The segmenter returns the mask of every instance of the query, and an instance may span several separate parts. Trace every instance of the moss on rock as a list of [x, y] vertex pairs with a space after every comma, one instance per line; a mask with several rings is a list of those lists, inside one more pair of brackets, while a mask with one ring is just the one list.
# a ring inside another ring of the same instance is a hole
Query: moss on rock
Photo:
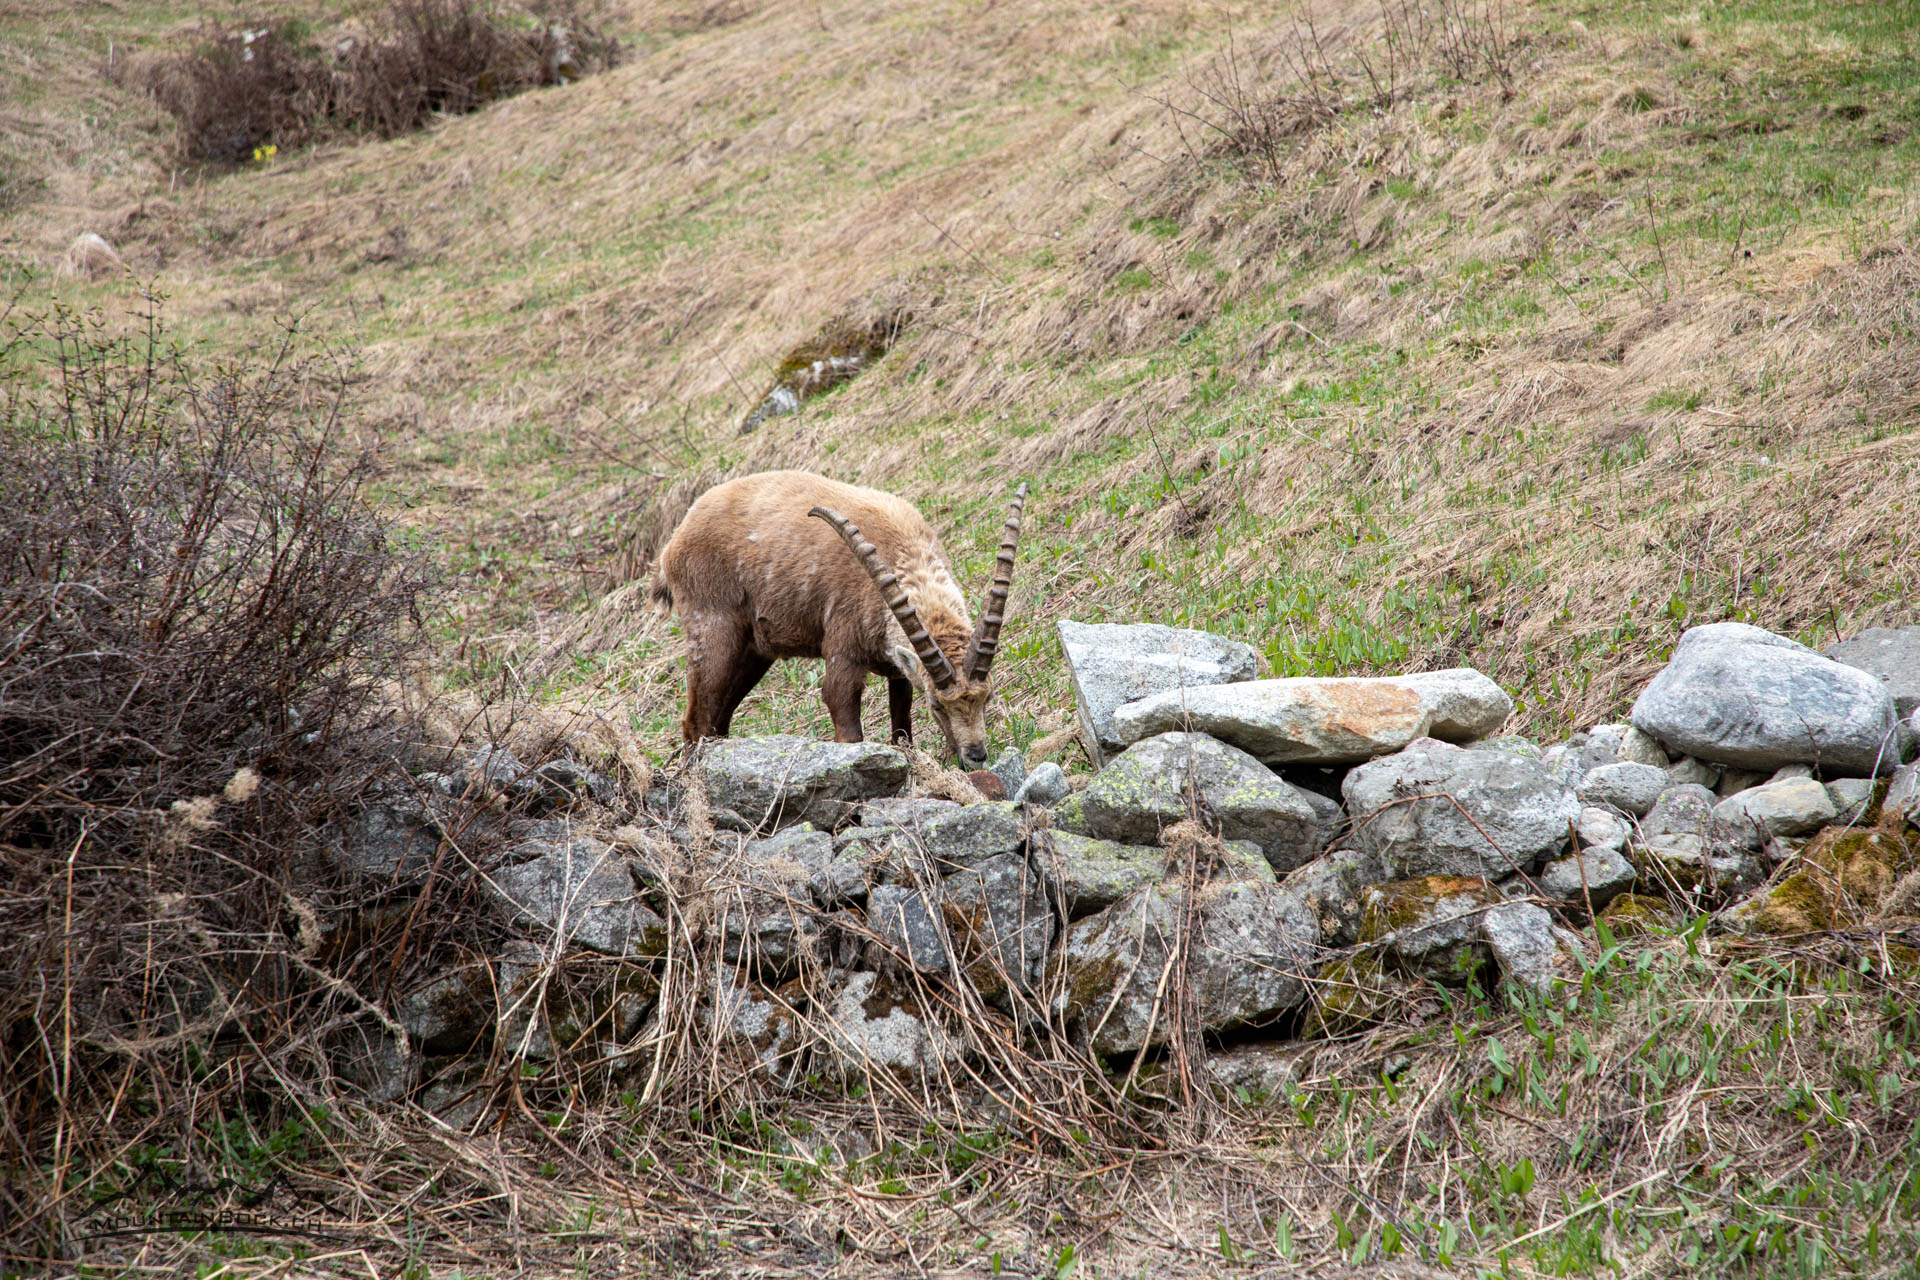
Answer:
[[1920, 867], [1920, 831], [1907, 830], [1898, 822], [1871, 828], [1827, 828], [1796, 856], [1794, 868], [1784, 879], [1731, 908], [1725, 917], [1730, 924], [1763, 934], [1782, 935], [1858, 927], [1881, 914], [1899, 881]]

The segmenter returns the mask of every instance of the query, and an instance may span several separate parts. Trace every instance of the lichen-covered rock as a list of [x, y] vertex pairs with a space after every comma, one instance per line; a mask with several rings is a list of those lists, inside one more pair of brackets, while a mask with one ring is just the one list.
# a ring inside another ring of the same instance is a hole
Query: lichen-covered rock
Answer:
[[1886, 687], [1901, 717], [1911, 716], [1920, 706], [1920, 625], [1897, 628], [1870, 628], [1823, 650], [1825, 657], [1866, 672], [1880, 680]]
[[[1280, 879], [1258, 844], [1248, 840], [1229, 840], [1220, 843], [1217, 860], [1207, 878], [1220, 881], [1248, 881], [1264, 885], [1276, 885]], [[1176, 863], [1171, 869], [1177, 872], [1181, 869]]]
[[1647, 837], [1670, 835], [1689, 835], [1707, 839], [1714, 831], [1713, 813], [1717, 800], [1713, 792], [1699, 784], [1677, 784], [1663, 792], [1653, 808], [1645, 816], [1640, 826], [1640, 833]]
[[716, 1051], [756, 1074], [764, 1075], [783, 1085], [795, 1084], [804, 1073], [807, 1038], [802, 1019], [807, 1006], [804, 984], [796, 980], [775, 990], [750, 982], [742, 983], [724, 969], [716, 972], [697, 1016], [713, 1037]]
[[863, 802], [898, 794], [909, 776], [908, 761], [897, 749], [877, 743], [840, 743], [783, 736], [711, 740], [701, 750], [699, 765], [716, 825], [730, 830], [771, 831], [803, 821], [831, 830], [854, 816]]
[[937, 818], [957, 812], [962, 806], [951, 800], [926, 797], [891, 797], [869, 801], [861, 807], [857, 825], [863, 828], [900, 830], [924, 837], [927, 825]]
[[1385, 872], [1377, 857], [1357, 847], [1333, 849], [1289, 874], [1283, 883], [1287, 891], [1298, 896], [1314, 915], [1320, 926], [1322, 943], [1329, 946], [1347, 946], [1357, 941], [1363, 912], [1361, 895], [1368, 886], [1379, 883], [1385, 878]]
[[1051, 811], [1052, 829], [1082, 835], [1090, 835], [1085, 812], [1085, 791], [1071, 793], [1053, 806]]
[[1034, 768], [1012, 797], [1016, 803], [1043, 807], [1052, 806], [1067, 798], [1071, 793], [1070, 783], [1065, 773], [1058, 764], [1048, 761]]
[[536, 924], [561, 936], [564, 944], [573, 943], [612, 955], [657, 955], [666, 948], [666, 922], [640, 898], [627, 859], [599, 840], [582, 836], [550, 846], [536, 858], [494, 869], [487, 885], [495, 905], [515, 922]]
[[1895, 705], [1885, 685], [1869, 673], [1826, 658], [1790, 640], [1746, 624], [1727, 622], [1693, 628], [1683, 635], [1669, 663], [1642, 694], [1632, 710], [1631, 723], [1675, 751], [1732, 766], [1766, 772], [1788, 762], [1807, 762], [1829, 769], [1868, 773], [1889, 770], [1898, 763]]
[[1364, 896], [1360, 942], [1384, 944], [1386, 954], [1407, 972], [1449, 985], [1462, 986], [1485, 964], [1487, 954], [1480, 928], [1480, 918], [1501, 900], [1497, 890], [1483, 878], [1434, 875], [1369, 886]]
[[[1757, 933], [1784, 935], [1860, 927], [1879, 915], [1899, 881], [1920, 868], [1920, 833], [1893, 823], [1874, 828], [1831, 828], [1799, 851], [1786, 878], [1723, 911], [1720, 918], [1731, 926]], [[1913, 915], [1913, 904], [1906, 903], [1904, 914]]]
[[938, 871], [943, 874], [954, 870], [976, 867], [992, 858], [1021, 852], [1028, 834], [1021, 806], [1008, 801], [985, 801], [934, 816], [924, 825], [924, 844]]
[[1594, 910], [1600, 910], [1614, 898], [1631, 889], [1637, 878], [1636, 869], [1617, 848], [1584, 848], [1577, 857], [1571, 855], [1548, 862], [1535, 879], [1543, 894], [1583, 908], [1590, 902]]
[[1662, 794], [1672, 783], [1666, 770], [1642, 763], [1619, 762], [1598, 766], [1588, 771], [1579, 784], [1576, 794], [1588, 805], [1605, 805], [1636, 817], [1643, 816], [1649, 812]]
[[[1301, 1003], [1317, 951], [1318, 925], [1297, 898], [1281, 890], [1244, 882], [1206, 884], [1198, 890], [1191, 914], [1199, 934], [1189, 943], [1184, 992], [1201, 1030], [1216, 1032], [1269, 1021]], [[1071, 926], [1055, 956], [1062, 996], [1060, 1012], [1100, 1055], [1118, 1055], [1166, 1043], [1170, 1016], [1161, 979], [1174, 949], [1177, 931], [1188, 917], [1184, 890], [1175, 883], [1142, 888], [1110, 907]]]
[[794, 976], [808, 959], [821, 960], [824, 946], [824, 922], [815, 905], [814, 879], [825, 882], [831, 874], [847, 874], [846, 860], [836, 863], [832, 836], [804, 824], [766, 840], [746, 842], [737, 865], [724, 870], [713, 900], [724, 933], [723, 958], [728, 964], [745, 968], [764, 981], [777, 981]]
[[828, 1074], [856, 1081], [877, 1070], [916, 1076], [939, 1072], [959, 1062], [962, 1046], [927, 1008], [913, 984], [871, 971], [855, 971], [838, 976], [823, 1003], [825, 1016], [821, 1021], [830, 1057], [822, 1065]]
[[1532, 902], [1507, 902], [1489, 909], [1481, 919], [1481, 934], [1504, 980], [1542, 994], [1550, 991], [1557, 985], [1580, 977], [1580, 966], [1564, 949], [1550, 913]]
[[1348, 774], [1342, 786], [1359, 844], [1380, 859], [1387, 873], [1401, 879], [1425, 875], [1475, 875], [1498, 877], [1529, 868], [1564, 848], [1582, 807], [1573, 792], [1554, 779], [1542, 763], [1499, 752], [1412, 750], [1357, 767]]
[[1249, 645], [1203, 632], [1150, 624], [1086, 624], [1063, 619], [1056, 625], [1074, 684], [1081, 739], [1097, 769], [1128, 744], [1117, 735], [1112, 717], [1122, 705], [1169, 691], [1194, 690], [1225, 683], [1251, 680], [1258, 672], [1258, 657]]
[[949, 956], [937, 916], [941, 896], [936, 883], [928, 886], [900, 885], [878, 885], [869, 892], [867, 911], [868, 925], [879, 940], [919, 971], [932, 974], [945, 973], [949, 966]]
[[1773, 836], [1796, 836], [1810, 833], [1835, 820], [1838, 814], [1827, 788], [1810, 777], [1791, 777], [1742, 791], [1720, 802], [1713, 811], [1716, 823], [1737, 838], [1742, 838], [1751, 847], [1758, 848]]
[[1542, 748], [1531, 740], [1518, 735], [1499, 735], [1472, 742], [1468, 749], [1486, 751], [1501, 751], [1535, 761], [1543, 761], [1544, 755]]
[[1668, 928], [1673, 922], [1673, 915], [1669, 904], [1661, 898], [1648, 895], [1627, 893], [1615, 897], [1601, 913], [1600, 917], [1618, 939], [1644, 933], [1653, 928]]
[[1443, 1016], [1445, 1006], [1432, 983], [1389, 968], [1376, 950], [1330, 960], [1319, 969], [1312, 982], [1312, 1002], [1303, 1027], [1303, 1039], [1318, 1040], [1363, 1032], [1380, 1025], [1419, 1026]]
[[1288, 871], [1311, 858], [1319, 821], [1314, 807], [1292, 786], [1245, 753], [1200, 733], [1168, 733], [1136, 743], [1112, 761], [1082, 793], [1084, 822], [1090, 835], [1136, 845], [1157, 842], [1163, 829], [1191, 818], [1189, 792], [1197, 799], [1203, 823], [1226, 840], [1249, 839], [1258, 844], [1276, 872]]
[[1137, 890], [1160, 882], [1166, 875], [1167, 852], [1162, 849], [1101, 840], [1055, 829], [1041, 833], [1036, 839], [1035, 860], [1049, 895], [1062, 905], [1070, 922], [1101, 910]]
[[1054, 932], [1055, 920], [1038, 874], [1018, 855], [1002, 854], [950, 875], [944, 880], [942, 907], [948, 930], [959, 953], [961, 967], [985, 1000], [1009, 1008], [1012, 992], [1030, 993], [1039, 981]]
[[1267, 764], [1346, 764], [1397, 751], [1421, 736], [1468, 742], [1496, 731], [1512, 711], [1512, 700], [1488, 677], [1468, 667], [1391, 677], [1302, 677], [1223, 684], [1207, 688], [1174, 690], [1122, 706], [1112, 716], [1116, 735], [1127, 743], [1174, 731], [1197, 731], [1234, 745]]

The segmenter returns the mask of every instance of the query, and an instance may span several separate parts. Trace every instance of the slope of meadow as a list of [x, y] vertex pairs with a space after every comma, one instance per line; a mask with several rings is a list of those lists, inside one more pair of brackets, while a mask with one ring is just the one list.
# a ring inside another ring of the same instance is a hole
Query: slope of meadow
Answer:
[[[964, 582], [984, 587], [1006, 494], [1023, 478], [1035, 486], [1001, 662], [1005, 740], [1025, 745], [1072, 714], [1053, 621], [1163, 620], [1247, 639], [1279, 675], [1480, 666], [1517, 696], [1516, 729], [1546, 736], [1620, 714], [1687, 624], [1736, 617], [1819, 644], [1869, 625], [1913, 623], [1920, 566], [1920, 10], [1913, 1], [1317, 2], [1301, 10], [1163, 0], [832, 0], [614, 6], [603, 21], [627, 43], [621, 66], [381, 144], [330, 144], [221, 172], [181, 165], [166, 116], [118, 83], [190, 34], [201, 11], [125, 0], [84, 9], [0, 11], [0, 258], [19, 305], [100, 307], [115, 324], [161, 294], [172, 333], [219, 360], [271, 339], [285, 317], [361, 358], [362, 437], [379, 452], [382, 491], [450, 570], [431, 691], [592, 715], [662, 762], [677, 749], [678, 631], [642, 607], [649, 520], [688, 477], [798, 465], [898, 491], [941, 528]], [[1216, 1269], [1469, 1266], [1512, 1274], [1912, 1274], [1915, 1015], [1865, 941], [1831, 938], [1764, 953], [1705, 939], [1700, 921], [1607, 952], [1572, 1010], [1468, 1000], [1441, 1029], [1386, 1028], [1323, 1054], [1291, 1102], [1255, 1122], [1204, 1114], [1160, 1145], [1067, 1147], [1015, 1125], [964, 1135], [896, 1131], [869, 1156], [836, 1162], [812, 1126], [863, 1124], [863, 1101], [670, 1124], [582, 1103], [508, 1136], [459, 1136], [417, 1115], [313, 1135], [232, 1159], [336, 1161], [367, 1187], [367, 1250], [410, 1274], [624, 1269], [781, 1274], [1212, 1274]], [[825, 330], [899, 317], [899, 341], [863, 375], [744, 436], [738, 428], [787, 353]], [[830, 733], [812, 666], [778, 669], [735, 721], [742, 732]], [[86, 283], [53, 274], [76, 232], [111, 239], [132, 273]], [[456, 1166], [475, 1199], [412, 1219], [416, 1200]], [[303, 1265], [233, 1238], [204, 1245], [233, 1268]], [[316, 30], [368, 7], [306, 0]]]

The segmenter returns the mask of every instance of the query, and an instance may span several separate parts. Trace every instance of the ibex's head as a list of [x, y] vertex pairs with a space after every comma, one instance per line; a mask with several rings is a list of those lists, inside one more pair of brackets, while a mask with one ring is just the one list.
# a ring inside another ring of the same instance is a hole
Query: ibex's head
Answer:
[[981, 767], [988, 759], [985, 713], [991, 689], [990, 673], [1006, 608], [1027, 488], [1023, 483], [1014, 498], [1003, 534], [984, 613], [969, 636], [963, 629], [936, 638], [925, 625], [878, 549], [843, 514], [817, 505], [808, 513], [833, 525], [864, 566], [903, 630], [908, 643], [889, 654], [893, 661], [922, 690], [953, 755], [969, 767]]

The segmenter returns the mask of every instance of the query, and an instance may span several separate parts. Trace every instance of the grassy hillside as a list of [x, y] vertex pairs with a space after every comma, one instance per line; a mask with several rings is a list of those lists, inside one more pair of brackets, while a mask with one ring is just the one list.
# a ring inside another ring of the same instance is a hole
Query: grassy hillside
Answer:
[[[1912, 5], [1447, 4], [1431, 12], [1330, 3], [1293, 16], [1199, 5], [740, 5], [619, 11], [626, 65], [383, 145], [326, 147], [229, 172], [176, 171], [163, 116], [103, 82], [102, 67], [179, 38], [178, 13], [135, 5], [110, 17], [15, 14], [7, 24], [7, 253], [16, 271], [48, 269], [77, 229], [103, 230], [168, 300], [176, 332], [230, 350], [289, 313], [365, 354], [367, 407], [396, 495], [464, 577], [464, 601], [442, 624], [468, 682], [517, 681], [549, 699], [633, 708], [644, 737], [671, 739], [674, 638], [630, 605], [590, 612], [644, 506], [672, 479], [694, 471], [809, 466], [906, 493], [942, 528], [969, 584], [984, 581], [1003, 494], [1024, 476], [1040, 494], [1013, 603], [1008, 730], [1020, 741], [1068, 705], [1051, 621], [1150, 617], [1247, 638], [1280, 674], [1479, 664], [1521, 696], [1526, 724], [1542, 732], [1617, 712], [1685, 623], [1736, 616], [1812, 640], [1903, 616], [1914, 594], [1920, 195], [1920, 22]], [[834, 322], [901, 309], [912, 319], [875, 370], [744, 439], [735, 430], [785, 352]], [[753, 726], [825, 727], [805, 671], [780, 672], [745, 712]], [[129, 284], [37, 285], [111, 308], [129, 304]]]
[[[595, 716], [662, 761], [674, 751], [682, 688], [676, 627], [644, 609], [642, 531], [682, 479], [795, 465], [902, 492], [939, 527], [968, 587], [983, 590], [1007, 493], [1023, 478], [1035, 486], [1000, 665], [1005, 739], [1024, 744], [1072, 714], [1054, 620], [1163, 620], [1247, 639], [1279, 675], [1481, 666], [1518, 697], [1517, 729], [1544, 736], [1619, 715], [1687, 624], [1736, 617], [1813, 641], [1920, 618], [1920, 8], [1915, 1], [1320, 2], [1305, 10], [1162, 0], [846, 0], [614, 5], [601, 18], [627, 45], [620, 67], [387, 142], [290, 148], [230, 171], [182, 163], [167, 116], [127, 86], [214, 11], [124, 0], [100, 7], [0, 9], [0, 264], [21, 307], [95, 306], [120, 325], [161, 294], [172, 333], [217, 361], [271, 339], [287, 317], [361, 357], [362, 438], [380, 453], [382, 492], [449, 570], [432, 689]], [[275, 1134], [207, 1120], [229, 1172], [339, 1177], [367, 1206], [353, 1243], [197, 1239], [195, 1261], [247, 1271], [358, 1266], [324, 1250], [358, 1248], [406, 1274], [585, 1271], [1040, 1275], [1433, 1273], [1911, 1275], [1916, 1243], [1914, 937], [1835, 935], [1763, 952], [1707, 936], [1699, 919], [1613, 945], [1569, 1009], [1473, 998], [1313, 1052], [1287, 1105], [1192, 1113], [1153, 1133], [1050, 1132], [1015, 1118], [971, 1132], [905, 1129], [862, 1096], [682, 1118], [570, 1096], [526, 1105], [525, 1126], [468, 1136], [415, 1113], [296, 1117]], [[899, 316], [900, 338], [870, 371], [747, 435], [738, 428], [788, 353], [824, 332]], [[741, 711], [739, 730], [829, 734], [814, 665], [788, 664]], [[92, 230], [115, 244], [132, 273], [88, 283], [54, 274], [75, 234]], [[320, 32], [374, 6], [292, 0]]]

